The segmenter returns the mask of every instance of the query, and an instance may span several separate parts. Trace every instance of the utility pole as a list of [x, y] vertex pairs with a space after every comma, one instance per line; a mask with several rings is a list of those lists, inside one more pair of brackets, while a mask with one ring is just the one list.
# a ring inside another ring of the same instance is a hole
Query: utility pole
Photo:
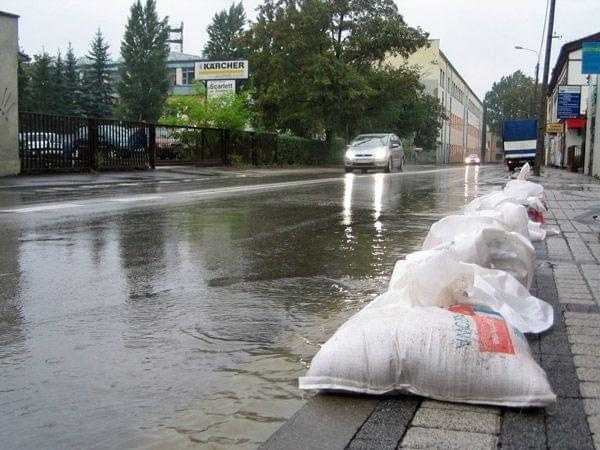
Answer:
[[[536, 64], [535, 73], [535, 80], [533, 96], [533, 102], [535, 106], [537, 104], [538, 77], [539, 71], [539, 57]], [[535, 111], [535, 107], [533, 109], [534, 113]]]
[[547, 96], [549, 69], [551, 50], [553, 35], [553, 30], [555, 7], [555, 0], [550, 0], [547, 35], [545, 53], [544, 66], [541, 97], [539, 107], [538, 128], [538, 132], [536, 148], [536, 153], [534, 167], [534, 175], [539, 176], [543, 158], [545, 140], [547, 113]]

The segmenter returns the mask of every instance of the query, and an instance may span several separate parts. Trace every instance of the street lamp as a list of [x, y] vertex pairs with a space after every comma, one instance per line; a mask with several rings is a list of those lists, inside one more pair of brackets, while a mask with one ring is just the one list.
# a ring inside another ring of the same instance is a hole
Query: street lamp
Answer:
[[537, 56], [536, 64], [535, 69], [535, 80], [533, 96], [533, 105], [532, 111], [535, 112], [535, 107], [537, 100], [537, 86], [538, 82], [539, 66], [540, 56], [538, 51], [520, 46], [515, 46], [515, 49], [522, 50], [530, 51], [535, 53]]

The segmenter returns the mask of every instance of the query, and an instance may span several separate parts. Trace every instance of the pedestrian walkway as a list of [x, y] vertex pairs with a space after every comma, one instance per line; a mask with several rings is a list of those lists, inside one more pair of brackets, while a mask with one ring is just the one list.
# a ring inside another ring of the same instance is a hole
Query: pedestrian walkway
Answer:
[[540, 179], [531, 179], [544, 185], [548, 204], [547, 227], [559, 229], [559, 233], [536, 245], [537, 254], [536, 271], [531, 293], [552, 304], [555, 310], [555, 324], [549, 331], [529, 338], [532, 352], [546, 372], [559, 401], [548, 409], [516, 409], [447, 403], [411, 396], [376, 399], [372, 397], [321, 395], [314, 397], [289, 421], [264, 444], [263, 448], [352, 448], [466, 448], [473, 449], [512, 448], [600, 448], [600, 319], [600, 181], [583, 175], [545, 168]]

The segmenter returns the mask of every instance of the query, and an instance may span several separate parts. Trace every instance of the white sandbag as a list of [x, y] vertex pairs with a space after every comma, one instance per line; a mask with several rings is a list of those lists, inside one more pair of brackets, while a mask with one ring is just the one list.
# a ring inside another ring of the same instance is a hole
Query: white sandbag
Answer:
[[502, 191], [494, 191], [492, 192], [478, 197], [474, 199], [469, 203], [465, 206], [464, 210], [465, 214], [469, 214], [476, 211], [487, 210], [493, 210], [497, 208], [504, 203], [520, 204], [517, 200], [507, 195]]
[[[530, 221], [528, 223], [528, 229], [530, 240], [533, 242], [544, 241], [547, 235], [547, 231], [542, 227], [542, 223], [538, 222]], [[557, 234], [555, 230], [552, 231]]]
[[557, 401], [544, 372], [531, 356], [528, 343], [523, 335], [509, 326], [499, 314], [469, 306], [455, 306], [451, 310], [434, 307], [420, 307], [408, 308], [399, 304], [379, 304], [376, 298], [370, 305], [359, 312], [338, 329], [313, 358], [306, 376], [299, 378], [299, 388], [309, 390], [329, 390], [373, 394], [408, 392], [440, 400], [514, 407], [546, 406]]
[[465, 215], [472, 216], [480, 216], [489, 217], [497, 220], [503, 224], [506, 228], [506, 230], [517, 233], [528, 239], [530, 239], [528, 225], [529, 219], [527, 210], [524, 206], [513, 202], [506, 201], [500, 203], [493, 209], [488, 209], [476, 210], [473, 208], [465, 208]]
[[[543, 224], [543, 213], [547, 210], [543, 198], [535, 197], [530, 197], [524, 200], [515, 198], [510, 196], [503, 191], [497, 191], [478, 197], [465, 206], [464, 215], [485, 215], [496, 218], [501, 221], [505, 221], [509, 230], [523, 233], [522, 224], [524, 220], [524, 216], [522, 212], [518, 212], [519, 207], [523, 208], [528, 220]], [[539, 232], [529, 237], [533, 241], [539, 240]], [[520, 232], [516, 230], [519, 227]]]
[[515, 180], [509, 180], [503, 190], [504, 194], [520, 202], [526, 202], [528, 198], [533, 197], [542, 199], [544, 196], [544, 189], [541, 184], [519, 179]]
[[443, 218], [432, 225], [422, 245], [423, 250], [431, 249], [440, 245], [451, 241], [459, 234], [471, 234], [485, 228], [491, 228], [501, 230], [506, 230], [506, 226], [494, 218], [482, 216], [451, 215]]
[[[531, 284], [535, 267], [535, 250], [528, 238], [518, 233], [490, 228], [483, 228], [468, 234], [461, 233], [455, 236], [451, 242], [446, 243], [434, 248], [438, 250], [447, 251], [450, 257], [457, 261], [474, 264], [487, 268], [506, 271], [517, 279], [520, 283], [529, 288]], [[408, 255], [407, 260], [415, 259], [415, 255]], [[525, 231], [527, 232], [527, 220], [525, 216]]]
[[430, 306], [447, 307], [459, 304], [466, 304], [484, 306], [500, 314], [514, 327], [524, 333], [540, 333], [550, 328], [553, 323], [553, 309], [549, 304], [531, 295], [527, 289], [510, 274], [502, 270], [488, 269], [478, 265], [457, 261], [448, 249], [440, 248], [433, 250], [416, 252], [407, 256], [406, 260], [401, 260], [396, 263], [387, 292], [380, 296], [379, 304], [400, 304], [407, 307]]
[[526, 162], [522, 167], [517, 176], [517, 179], [520, 180], [527, 180], [529, 176], [531, 169], [530, 165]]

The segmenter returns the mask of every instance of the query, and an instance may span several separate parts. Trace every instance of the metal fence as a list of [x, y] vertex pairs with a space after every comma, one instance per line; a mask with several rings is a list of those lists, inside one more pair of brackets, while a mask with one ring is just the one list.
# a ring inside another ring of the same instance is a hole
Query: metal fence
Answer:
[[19, 150], [22, 173], [99, 170], [132, 169], [144, 169], [154, 167], [153, 128], [150, 124], [114, 120], [74, 117], [21, 112], [19, 119]]
[[104, 170], [153, 169], [155, 165], [188, 164], [209, 166], [236, 163], [252, 165], [299, 164], [311, 164], [323, 162], [327, 157], [327, 147], [323, 141], [280, 136], [273, 133], [260, 133], [210, 128], [175, 126], [162, 124], [64, 116], [24, 112], [20, 112], [19, 133], [19, 149], [22, 173]]
[[207, 165], [221, 165], [230, 164], [234, 158], [239, 162], [247, 164], [277, 164], [277, 135], [272, 133], [259, 133], [210, 128], [170, 126], [161, 124], [156, 124], [156, 163], [162, 165], [175, 163], [179, 164], [183, 163]]

